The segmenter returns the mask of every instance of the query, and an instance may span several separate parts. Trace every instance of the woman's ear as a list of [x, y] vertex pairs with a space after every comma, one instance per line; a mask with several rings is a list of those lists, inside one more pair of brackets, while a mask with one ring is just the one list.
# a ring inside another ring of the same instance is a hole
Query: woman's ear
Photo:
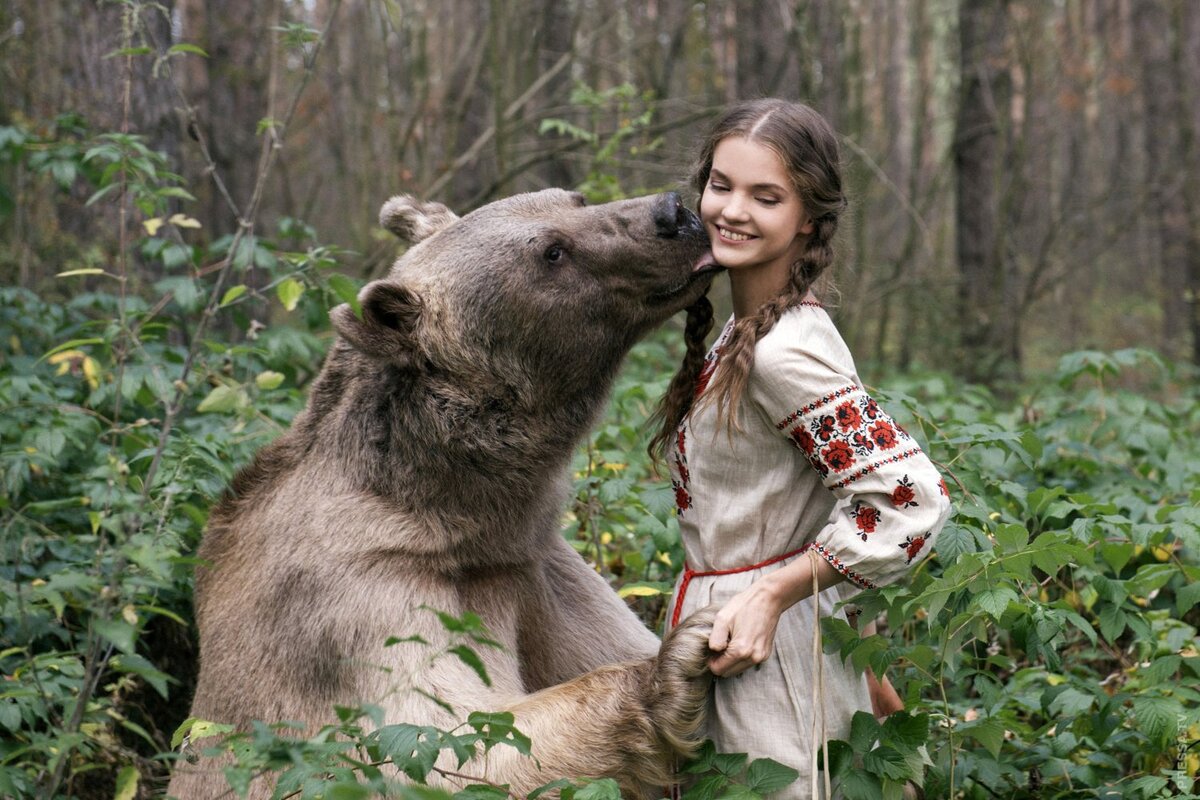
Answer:
[[805, 236], [811, 235], [815, 229], [815, 224], [811, 217], [806, 217], [798, 230], [798, 233]]
[[361, 290], [359, 297], [363, 317], [358, 317], [347, 303], [331, 310], [331, 320], [339, 335], [353, 347], [371, 358], [386, 361], [397, 366], [409, 368], [418, 364], [420, 355], [417, 334], [422, 312], [422, 301], [416, 293], [394, 282], [385, 279], [371, 282]]

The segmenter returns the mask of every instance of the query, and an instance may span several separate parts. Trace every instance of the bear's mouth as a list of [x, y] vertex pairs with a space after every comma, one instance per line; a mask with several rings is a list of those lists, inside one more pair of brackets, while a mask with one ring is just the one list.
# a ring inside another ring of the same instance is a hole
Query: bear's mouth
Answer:
[[672, 300], [701, 281], [711, 279], [711, 276], [725, 268], [717, 263], [711, 249], [704, 252], [695, 262], [690, 273], [683, 277], [680, 281], [668, 288], [654, 293], [650, 297], [650, 301], [654, 303], [662, 303]]

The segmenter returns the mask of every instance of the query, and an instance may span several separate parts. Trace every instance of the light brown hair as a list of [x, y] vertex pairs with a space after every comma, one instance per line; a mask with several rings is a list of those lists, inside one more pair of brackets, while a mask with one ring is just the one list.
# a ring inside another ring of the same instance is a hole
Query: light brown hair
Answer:
[[[737, 319], [721, 351], [720, 365], [699, 402], [716, 402], [720, 421], [728, 429], [740, 429], [736, 410], [753, 365], [755, 344], [770, 331], [785, 312], [801, 302], [813, 284], [834, 262], [833, 242], [839, 219], [848, 204], [843, 192], [838, 137], [828, 122], [811, 107], [797, 102], [770, 98], [748, 101], [732, 106], [719, 118], [698, 154], [692, 176], [692, 184], [701, 197], [707, 187], [716, 147], [723, 140], [734, 135], [767, 146], [780, 158], [814, 227], [800, 258], [791, 265], [789, 283], [784, 291], [757, 309], [752, 315]], [[652, 420], [660, 426], [649, 447], [653, 455], [663, 454], [681, 422], [696, 402], [695, 389], [705, 356], [704, 340], [712, 326], [712, 305], [705, 296], [688, 308], [685, 335], [687, 352]]]

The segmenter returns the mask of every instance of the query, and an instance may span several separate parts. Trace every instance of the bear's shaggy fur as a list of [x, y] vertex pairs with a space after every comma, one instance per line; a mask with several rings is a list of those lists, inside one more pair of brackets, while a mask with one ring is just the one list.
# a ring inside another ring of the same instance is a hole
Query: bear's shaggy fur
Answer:
[[[652, 793], [671, 779], [669, 764], [693, 747], [710, 678], [706, 666], [709, 615], [699, 615], [660, 643], [561, 536], [559, 524], [571, 454], [601, 410], [619, 363], [638, 338], [704, 293], [715, 269], [703, 230], [674, 193], [588, 207], [577, 193], [548, 190], [495, 202], [460, 219], [442, 205], [399, 196], [380, 213], [385, 227], [414, 244], [386, 276], [362, 289], [360, 318], [346, 305], [332, 311], [338, 337], [311, 392], [307, 409], [239, 475], [211, 515], [197, 569], [196, 606], [201, 642], [200, 674], [191, 716], [243, 726], [256, 719], [299, 721], [310, 731], [335, 720], [334, 706], [373, 703], [384, 708], [387, 723], [406, 722], [452, 728], [474, 710], [510, 710], [533, 743], [533, 759], [499, 746], [461, 769], [512, 788], [518, 796], [562, 776], [611, 776], [632, 796]], [[478, 647], [493, 685], [489, 686], [456, 657], [429, 658], [450, 640], [431, 608], [455, 614], [477, 612], [503, 650]], [[228, 790], [216, 759], [177, 766], [169, 793], [186, 800], [219, 796]], [[429, 642], [384, 646], [387, 638], [415, 636]], [[266, 797], [272, 788], [264, 780], [251, 793]], [[441, 697], [452, 713], [413, 688]]]

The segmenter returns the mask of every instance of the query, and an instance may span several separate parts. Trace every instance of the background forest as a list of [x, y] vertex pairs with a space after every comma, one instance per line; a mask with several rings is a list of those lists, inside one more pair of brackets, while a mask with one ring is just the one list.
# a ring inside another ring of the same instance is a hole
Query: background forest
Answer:
[[[375, 222], [380, 203], [398, 191], [443, 201], [461, 213], [506, 194], [554, 185], [579, 188], [597, 201], [681, 186], [696, 138], [724, 102], [763, 94], [806, 100], [840, 130], [852, 204], [830, 305], [868, 380], [943, 468], [959, 511], [910, 585], [866, 593], [861, 601], [882, 623], [876, 637], [827, 626], [826, 646], [892, 677], [907, 707], [881, 724], [864, 715], [830, 757], [846, 798], [895, 798], [908, 780], [935, 798], [1193, 797], [1200, 756], [1197, 641], [1200, 528], [1200, 93], [1200, 4], [1183, 0], [783, 0], [772, 2], [653, 0], [207, 0], [42, 2], [0, 2], [0, 656], [0, 797], [158, 797], [180, 736], [220, 743], [220, 728], [184, 720], [196, 671], [191, 571], [208, 509], [236, 469], [291, 421], [330, 341], [327, 310], [388, 269], [398, 246]], [[682, 352], [675, 323], [633, 353], [603, 424], [577, 454], [576, 497], [563, 531], [653, 626], [682, 559], [668, 490], [646, 459], [644, 420]], [[526, 746], [500, 723], [415, 734], [393, 719], [381, 737], [366, 709], [344, 709], [342, 725], [304, 741], [270, 725], [223, 743], [238, 752], [231, 793], [263, 769], [281, 772], [279, 796], [364, 797], [388, 783], [380, 764], [392, 760], [419, 786], [391, 787], [402, 796], [439, 797], [422, 786], [439, 751], [471, 745]], [[689, 798], [762, 797], [787, 773], [706, 752]], [[611, 783], [583, 781], [560, 789], [583, 800], [614, 796]], [[458, 796], [505, 798], [503, 787], [481, 785]], [[483, 633], [455, 620], [468, 651]], [[718, 317], [729, 307], [718, 280]]]

